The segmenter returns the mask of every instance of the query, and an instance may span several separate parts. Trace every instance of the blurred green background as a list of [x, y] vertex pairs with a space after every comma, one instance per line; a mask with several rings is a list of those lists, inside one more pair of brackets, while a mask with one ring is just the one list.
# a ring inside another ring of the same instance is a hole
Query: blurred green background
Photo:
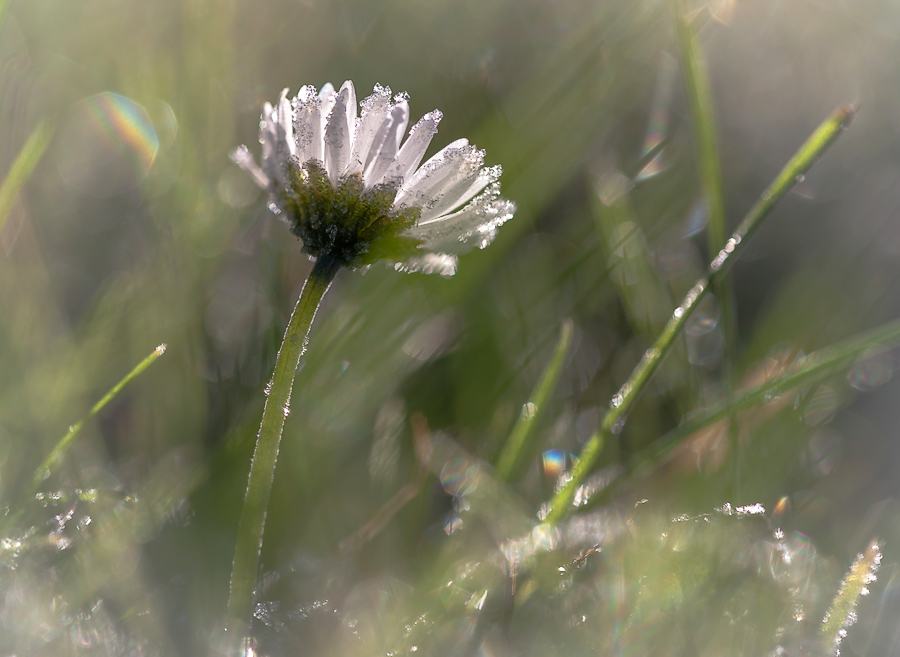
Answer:
[[[816, 639], [823, 615], [855, 557], [876, 537], [883, 541], [884, 566], [842, 648], [843, 655], [897, 654], [899, 508], [896, 355], [886, 351], [779, 404], [740, 417], [740, 458], [716, 431], [689, 439], [676, 455], [634, 477], [623, 474], [636, 455], [698, 409], [724, 400], [723, 356], [736, 362], [738, 380], [755, 381], [795, 357], [900, 315], [900, 82], [900, 8], [888, 0], [716, 0], [692, 5], [712, 80], [729, 224], [731, 229], [808, 134], [841, 102], [862, 102], [853, 126], [781, 204], [733, 270], [738, 324], [737, 353], [725, 356], [716, 301], [702, 307], [600, 462], [617, 487], [579, 512], [554, 535], [533, 540], [520, 574], [509, 568], [509, 539], [529, 533], [558, 476], [594, 430], [609, 400], [708, 261], [691, 126], [674, 48], [674, 16], [668, 0], [417, 0], [219, 0], [11, 0], [0, 31], [0, 172], [4, 175], [40, 120], [52, 126], [51, 142], [0, 229], [0, 496], [12, 510], [43, 458], [106, 391], [161, 342], [169, 351], [82, 429], [74, 446], [0, 542], [0, 651], [4, 655], [197, 655], [215, 647], [225, 605], [237, 525], [266, 383], [292, 306], [312, 264], [227, 153], [243, 142], [255, 153], [260, 106], [287, 87], [353, 80], [360, 98], [377, 82], [409, 92], [412, 120], [437, 107], [445, 116], [429, 153], [462, 136], [486, 150], [486, 164], [504, 166], [503, 193], [520, 207], [490, 248], [464, 256], [453, 279], [392, 272], [388, 266], [340, 274], [323, 303], [296, 381], [268, 513], [253, 652], [266, 655], [429, 654], [443, 655], [720, 654], [825, 654]], [[548, 361], [565, 318], [574, 319], [574, 342], [555, 393], [540, 413], [534, 446], [507, 487], [476, 463], [494, 461]], [[446, 472], [429, 474], [411, 500], [369, 540], [346, 543], [395, 493], [419, 478], [412, 419], [421, 416], [449, 453]], [[623, 197], [613, 194], [649, 146], [666, 137], [672, 141]], [[745, 518], [714, 510], [761, 502], [767, 513]]]

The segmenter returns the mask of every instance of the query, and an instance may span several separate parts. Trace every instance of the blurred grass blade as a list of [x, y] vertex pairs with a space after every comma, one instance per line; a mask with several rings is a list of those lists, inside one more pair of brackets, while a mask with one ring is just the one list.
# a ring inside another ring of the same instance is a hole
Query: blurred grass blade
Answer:
[[166, 351], [166, 344], [161, 344], [106, 393], [91, 409], [86, 417], [70, 427], [68, 431], [36, 470], [22, 496], [17, 501], [10, 505], [10, 512], [4, 523], [3, 533], [15, 523], [21, 513], [24, 501], [34, 496], [43, 481], [49, 477], [53, 469], [61, 463], [66, 452], [70, 448], [86, 422], [94, 417], [134, 379], [142, 373]]
[[60, 464], [65, 453], [71, 446], [73, 442], [86, 422], [94, 417], [134, 379], [142, 373], [160, 357], [166, 350], [166, 344], [161, 344], [104, 395], [91, 409], [89, 413], [85, 418], [73, 425], [45, 459], [35, 473], [30, 485], [29, 494], [33, 493], [50, 474], [52, 469]]
[[573, 332], [573, 323], [571, 319], [566, 319], [561, 326], [559, 339], [553, 356], [541, 376], [512, 431], [498, 458], [496, 471], [499, 478], [508, 482], [514, 475], [518, 464], [529, 450], [531, 436], [556, 385], [571, 344]]
[[[0, 188], [0, 231], [4, 226], [7, 218], [22, 187], [26, 183], [50, 142], [52, 131], [47, 121], [41, 121], [34, 129], [13, 163]], [[0, 23], [5, 9], [4, 0], [0, 0]]]
[[644, 355], [629, 377], [610, 402], [610, 407], [598, 429], [585, 445], [567, 483], [559, 488], [552, 500], [552, 508], [547, 517], [548, 522], [557, 522], [568, 513], [576, 491], [596, 462], [608, 437], [622, 428], [628, 411], [673, 345], [675, 337], [707, 293], [709, 286], [728, 271], [762, 221], [798, 180], [835, 140], [847, 126], [857, 109], [855, 105], [844, 105], [839, 107], [820, 125], [795, 154], [747, 214], [735, 232], [709, 266], [707, 276], [696, 283], [673, 313], [666, 326], [653, 345]]
[[868, 585], [876, 580], [875, 573], [881, 564], [882, 556], [878, 540], [873, 539], [862, 554], [858, 555], [841, 585], [832, 605], [826, 613], [821, 626], [820, 635], [826, 649], [833, 655], [839, 655], [841, 642], [847, 636], [847, 628], [856, 622], [856, 608], [860, 597], [869, 593]]
[[608, 264], [608, 272], [623, 306], [630, 324], [636, 333], [650, 337], [662, 329], [666, 320], [665, 309], [669, 300], [660, 287], [658, 278], [651, 264], [647, 241], [635, 215], [628, 193], [631, 183], [623, 174], [613, 171], [599, 178], [595, 185], [595, 193], [591, 195], [591, 206]]
[[642, 154], [638, 161], [624, 172], [627, 177], [633, 182], [638, 182], [638, 179], [647, 167], [659, 157], [671, 142], [671, 136], [667, 135], [657, 142]]
[[645, 454], [637, 459], [638, 468], [655, 461], [682, 442], [686, 438], [734, 413], [767, 403], [794, 389], [805, 387], [853, 366], [865, 352], [879, 347], [889, 349], [900, 345], [900, 320], [895, 320], [880, 327], [822, 349], [800, 358], [783, 373], [755, 388], [695, 416], [651, 446]]
[[715, 119], [708, 75], [702, 52], [688, 14], [685, 0], [674, 0], [676, 9], [676, 34], [683, 81], [691, 115], [700, 180], [708, 214], [707, 239], [710, 253], [716, 253], [724, 244], [727, 230], [725, 216], [723, 187], [716, 134]]
[[345, 555], [358, 549], [382, 532], [388, 524], [405, 506], [419, 495], [427, 481], [428, 471], [424, 468], [419, 471], [414, 480], [406, 484], [382, 505], [378, 510], [363, 526], [342, 542], [339, 547], [340, 554]]
[[[700, 180], [708, 216], [707, 233], [708, 253], [717, 253], [725, 243], [727, 229], [722, 178], [716, 132], [716, 126], [708, 73], [698, 39], [688, 14], [685, 0], [674, 0], [676, 9], [676, 33], [684, 87], [690, 108]], [[729, 390], [733, 387], [733, 368], [730, 363], [734, 356], [734, 343], [736, 328], [732, 286], [726, 277], [717, 281], [715, 291], [721, 309], [725, 344], [724, 362]]]
[[[707, 211], [707, 236], [708, 254], [714, 254], [724, 246], [727, 230], [723, 185], [717, 140], [715, 116], [708, 72], [698, 38], [688, 13], [686, 0], [674, 0], [677, 41], [683, 81], [691, 114], [700, 181]], [[716, 279], [713, 290], [720, 308], [724, 349], [722, 360], [726, 393], [729, 397], [736, 387], [735, 370], [737, 322], [735, 308], [733, 285], [727, 275]], [[740, 448], [732, 417], [730, 424], [734, 469], [736, 474]]]
[[0, 0], [0, 27], [2, 27], [4, 20], [10, 4], [12, 0]]

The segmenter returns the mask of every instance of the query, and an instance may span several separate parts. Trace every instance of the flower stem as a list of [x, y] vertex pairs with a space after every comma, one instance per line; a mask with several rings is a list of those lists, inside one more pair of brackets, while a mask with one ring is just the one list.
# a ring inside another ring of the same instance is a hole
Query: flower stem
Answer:
[[316, 262], [305, 284], [291, 317], [276, 359], [274, 374], [269, 386], [248, 480], [248, 484], [237, 537], [226, 620], [226, 629], [233, 644], [242, 640], [249, 626], [265, 520], [284, 423], [288, 412], [293, 382], [299, 361], [306, 348], [309, 331], [319, 304], [340, 267], [333, 259], [321, 257]]

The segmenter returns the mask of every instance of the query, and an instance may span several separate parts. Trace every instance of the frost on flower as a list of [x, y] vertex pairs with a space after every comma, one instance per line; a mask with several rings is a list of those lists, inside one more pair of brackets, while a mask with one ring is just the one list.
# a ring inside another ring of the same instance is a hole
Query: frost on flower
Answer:
[[303, 86], [292, 100], [285, 88], [276, 106], [265, 103], [260, 123], [261, 165], [257, 164], [245, 145], [233, 151], [232, 157], [269, 195], [269, 207], [289, 224], [291, 231], [302, 240], [304, 251], [317, 258], [332, 258], [339, 264], [355, 269], [383, 258], [393, 262], [398, 270], [454, 274], [457, 254], [489, 245], [500, 226], [514, 214], [516, 205], [500, 196], [500, 166], [484, 167], [484, 152], [462, 139], [453, 142], [422, 164], [422, 160], [442, 117], [441, 111], [431, 111], [413, 125], [404, 141], [409, 118], [408, 97], [376, 84], [373, 94], [357, 104], [354, 86], [347, 80], [337, 92], [330, 83], [317, 92], [313, 86]]

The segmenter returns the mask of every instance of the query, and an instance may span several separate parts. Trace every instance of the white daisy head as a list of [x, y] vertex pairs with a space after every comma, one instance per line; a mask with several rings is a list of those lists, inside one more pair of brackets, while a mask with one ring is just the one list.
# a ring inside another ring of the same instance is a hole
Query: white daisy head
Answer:
[[515, 204], [499, 196], [500, 167], [483, 167], [485, 153], [463, 139], [453, 142], [420, 165], [443, 114], [435, 109], [421, 118], [402, 141], [409, 121], [408, 96], [404, 93], [393, 95], [390, 89], [376, 84], [373, 94], [357, 103], [353, 84], [347, 80], [337, 92], [330, 83], [318, 91], [313, 86], [303, 86], [292, 100], [285, 88], [276, 106], [265, 103], [260, 123], [261, 165], [257, 164], [245, 145], [233, 151], [232, 157], [269, 195], [269, 209], [283, 217], [308, 253], [354, 269], [383, 258], [395, 262], [397, 269], [452, 274], [456, 266], [456, 254], [491, 243], [499, 226], [513, 216]]

